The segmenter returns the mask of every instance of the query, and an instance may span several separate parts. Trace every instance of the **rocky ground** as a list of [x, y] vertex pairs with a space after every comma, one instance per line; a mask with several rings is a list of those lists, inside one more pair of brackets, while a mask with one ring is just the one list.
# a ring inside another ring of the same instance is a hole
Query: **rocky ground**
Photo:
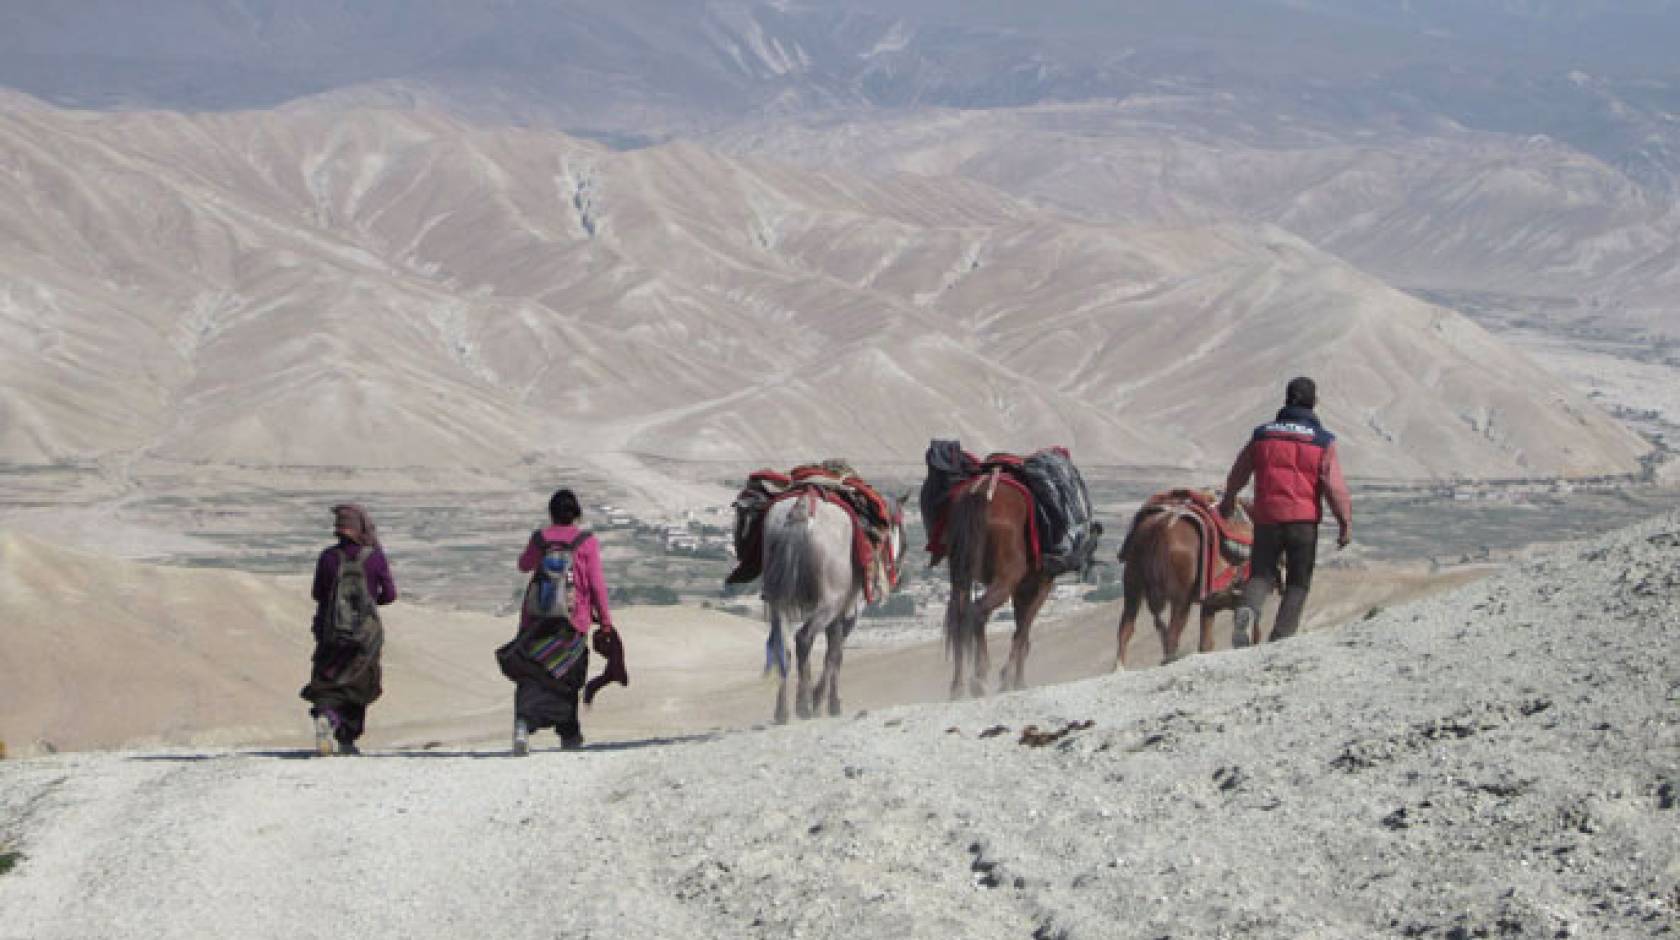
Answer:
[[0, 937], [165, 936], [547, 936], [1062, 937], [1644, 937], [1680, 933], [1680, 600], [1680, 514], [1534, 556], [1491, 579], [1287, 643], [974, 702], [884, 710], [784, 728], [615, 744], [509, 760], [496, 751], [387, 750], [359, 759], [309, 760], [289, 751], [178, 751], [69, 755], [0, 764], [0, 838], [23, 857], [0, 881]]

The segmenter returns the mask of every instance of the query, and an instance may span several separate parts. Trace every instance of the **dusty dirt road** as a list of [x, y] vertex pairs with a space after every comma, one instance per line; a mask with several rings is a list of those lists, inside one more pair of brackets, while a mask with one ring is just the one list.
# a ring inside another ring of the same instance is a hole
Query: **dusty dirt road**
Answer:
[[[302, 759], [286, 748], [148, 749], [0, 762], [0, 837], [22, 860], [0, 879], [0, 938], [211, 936], [806, 937], [1638, 937], [1672, 935], [1680, 919], [1680, 645], [1664, 641], [1680, 617], [1680, 517], [1673, 516], [1593, 542], [1546, 551], [1488, 579], [1285, 643], [962, 703], [906, 706], [780, 728], [646, 738], [512, 760], [501, 746], [375, 750], [364, 758]], [[872, 667], [859, 662], [856, 698], [868, 699]], [[743, 629], [740, 653], [756, 652], [756, 639]]]

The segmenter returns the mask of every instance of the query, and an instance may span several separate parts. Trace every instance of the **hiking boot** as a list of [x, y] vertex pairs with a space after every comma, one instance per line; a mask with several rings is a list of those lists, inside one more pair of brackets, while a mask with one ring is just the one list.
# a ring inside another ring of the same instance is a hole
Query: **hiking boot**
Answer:
[[317, 754], [321, 756], [330, 756], [337, 752], [337, 744], [333, 724], [329, 716], [324, 713], [317, 713], [313, 719], [315, 733]]
[[[1234, 613], [1238, 624], [1237, 632], [1245, 634], [1241, 647], [1247, 646], [1261, 620], [1265, 602], [1274, 590], [1274, 582], [1268, 578], [1254, 577], [1245, 584], [1242, 595], [1241, 604]], [[1240, 648], [1234, 633], [1233, 640], [1233, 648]]]
[[512, 755], [522, 757], [529, 753], [529, 729], [525, 721], [521, 719], [516, 719], [512, 736]]
[[1307, 598], [1308, 590], [1298, 587], [1290, 587], [1285, 590], [1277, 614], [1270, 640], [1275, 641], [1292, 637], [1297, 633]]
[[1240, 606], [1233, 611], [1233, 630], [1231, 644], [1231, 649], [1244, 649], [1251, 645], [1250, 639], [1252, 626], [1256, 619], [1255, 613], [1250, 607]]

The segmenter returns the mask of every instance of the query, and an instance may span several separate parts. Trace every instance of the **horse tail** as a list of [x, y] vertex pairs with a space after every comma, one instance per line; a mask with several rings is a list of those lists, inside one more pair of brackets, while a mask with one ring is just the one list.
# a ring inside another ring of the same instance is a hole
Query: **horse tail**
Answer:
[[1178, 519], [1172, 512], [1160, 512], [1141, 519], [1129, 537], [1129, 557], [1126, 563], [1137, 565], [1145, 601], [1152, 615], [1159, 617], [1168, 603], [1173, 575], [1170, 558], [1170, 541], [1167, 537], [1171, 527]]
[[794, 496], [785, 515], [778, 519], [773, 505], [765, 520], [763, 570], [764, 600], [782, 616], [803, 623], [818, 607], [821, 591], [821, 581], [813, 527], [814, 507], [805, 495]]
[[988, 501], [979, 493], [968, 493], [953, 502], [947, 522], [946, 540], [951, 584], [951, 598], [945, 622], [945, 647], [947, 654], [962, 660], [969, 637], [967, 621], [972, 604], [975, 585], [983, 581], [988, 544], [987, 513]]

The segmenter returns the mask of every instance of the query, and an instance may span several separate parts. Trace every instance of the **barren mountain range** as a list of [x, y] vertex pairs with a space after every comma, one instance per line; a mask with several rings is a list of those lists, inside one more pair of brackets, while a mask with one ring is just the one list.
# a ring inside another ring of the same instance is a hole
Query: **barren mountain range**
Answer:
[[28, 91], [1, 104], [0, 316], [6, 317], [0, 456], [27, 461], [116, 453], [222, 463], [495, 465], [540, 452], [590, 450], [731, 461], [833, 453], [913, 461], [930, 435], [957, 433], [984, 450], [1065, 441], [1095, 461], [1213, 467], [1269, 409], [1285, 374], [1308, 371], [1327, 379], [1326, 416], [1350, 441], [1350, 470], [1371, 477], [1628, 472], [1645, 446], [1482, 331], [1379, 282], [1448, 301], [1468, 292], [1540, 298], [1546, 319], [1660, 335], [1677, 330], [1669, 298], [1680, 284], [1676, 74], [1660, 39], [1671, 4], [1352, 3], [1216, 0], [1177, 4], [782, 2], [627, 3], [170, 0], [148, 6], [77, 0], [0, 9], [0, 82]]
[[[1668, 513], [1680, 367], [1680, 0], [149, 0], [0, 1], [0, 733], [0, 840], [0, 935], [454, 935], [823, 936], [1629, 936], [1663, 932], [1678, 913], [1675, 620], [1680, 517]], [[1361, 545], [1323, 563], [1302, 638], [1168, 664], [1147, 628], [1132, 648], [1150, 667], [1109, 676], [1118, 604], [1085, 603], [1036, 631], [1028, 681], [1065, 685], [936, 706], [949, 673], [933, 620], [892, 622], [846, 656], [846, 717], [769, 730], [761, 623], [695, 606], [614, 608], [634, 679], [585, 716], [588, 749], [501, 762], [511, 703], [489, 653], [513, 630], [512, 553], [547, 487], [566, 479], [606, 521], [610, 584], [699, 583], [712, 563], [661, 552], [646, 525], [725, 520], [728, 484], [750, 468], [837, 456], [908, 479], [934, 436], [986, 451], [1070, 445], [1111, 519], [1148, 486], [1211, 484], [1296, 374], [1311, 374], [1355, 482], [1404, 481], [1361, 497]], [[385, 527], [405, 597], [386, 611], [385, 687], [362, 759], [304, 760], [308, 597], [305, 568], [325, 504], [364, 498]], [[1636, 474], [1642, 485], [1418, 489], [1419, 480]], [[1647, 521], [1585, 542], [1506, 551], [1612, 525], [1619, 514]]]
[[1094, 219], [1271, 222], [1405, 289], [1488, 292], [1546, 299], [1546, 310], [1616, 331], [1680, 333], [1670, 299], [1680, 280], [1675, 244], [1680, 230], [1680, 73], [1669, 50], [1680, 31], [1680, 8], [1668, 0], [1602, 2], [1218, 0], [1012, 3], [941, 0], [792, 2], [628, 0], [608, 6], [564, 0], [379, 0], [347, 5], [328, 0], [162, 0], [144, 8], [101, 0], [0, 8], [0, 83], [73, 107], [221, 110], [271, 107], [311, 97], [331, 107], [391, 105], [444, 111], [488, 123], [552, 126], [626, 146], [705, 134], [775, 143], [759, 156], [796, 152], [820, 166], [956, 171]]
[[714, 142], [725, 150], [775, 156], [814, 166], [844, 165], [869, 172], [903, 171], [974, 178], [1044, 205], [1088, 219], [1178, 225], [1231, 221], [1274, 224], [1396, 285], [1432, 291], [1492, 293], [1547, 300], [1546, 313], [1569, 322], [1671, 335], [1680, 331], [1673, 300], [1680, 280], [1680, 203], [1636, 180], [1627, 170], [1551, 138], [1475, 131], [1442, 119], [1418, 123], [1389, 120], [1356, 127], [1284, 120], [1251, 96], [1156, 95], [1119, 102], [764, 123], [717, 134]]
[[6, 274], [2, 454], [17, 461], [125, 452], [200, 462], [321, 465], [502, 464], [539, 451], [628, 449], [671, 457], [742, 459], [830, 453], [914, 461], [931, 435], [958, 434], [980, 447], [1027, 448], [1060, 440], [1096, 462], [1215, 466], [1274, 405], [1281, 377], [1305, 370], [1325, 380], [1327, 418], [1350, 442], [1350, 470], [1365, 477], [1578, 474], [1630, 470], [1645, 445], [1458, 314], [1413, 300], [1276, 227], [1236, 223], [1171, 227], [1080, 221], [962, 178], [805, 170], [679, 143], [624, 153], [548, 131], [480, 128], [430, 113], [302, 107], [228, 114], [63, 112], [13, 95], [0, 111], [0, 269]]

